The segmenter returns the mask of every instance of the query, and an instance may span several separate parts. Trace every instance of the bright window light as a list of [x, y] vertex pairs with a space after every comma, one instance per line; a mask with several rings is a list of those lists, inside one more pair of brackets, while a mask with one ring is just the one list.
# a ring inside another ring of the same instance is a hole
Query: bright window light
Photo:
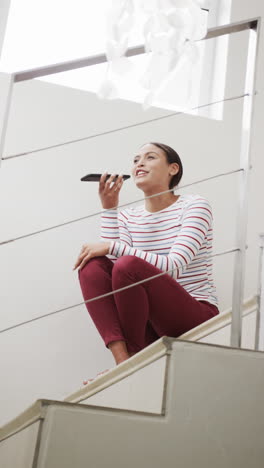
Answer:
[[[16, 71], [88, 56], [104, 53], [106, 36], [106, 20], [108, 11], [111, 6], [111, 0], [98, 0], [94, 1], [84, 0], [11, 0], [11, 4], [1, 60], [1, 70]], [[135, 29], [132, 36], [131, 45], [137, 44], [142, 39]]]
[[[112, 4], [111, 0], [11, 0], [10, 9], [0, 64], [0, 71], [15, 72], [104, 53], [105, 49], [108, 11]], [[204, 98], [201, 94], [201, 84], [204, 60], [208, 60], [203, 40], [199, 45], [200, 53], [199, 61], [191, 71], [192, 83], [189, 78], [191, 70], [187, 67], [183, 67], [159, 94], [153, 103], [154, 107], [160, 107], [170, 110], [184, 110], [188, 112], [186, 105], [188, 100], [188, 108], [197, 106]], [[103, 78], [107, 65], [103, 64], [41, 78], [41, 80], [68, 87], [96, 93]], [[133, 74], [129, 77], [120, 78], [120, 98], [140, 103], [143, 101], [144, 91], [136, 81], [143, 69], [148, 58], [145, 54], [131, 59], [135, 65]], [[130, 47], [144, 43], [142, 28], [145, 18], [143, 12], [138, 8], [136, 25], [131, 35]], [[212, 57], [208, 57], [209, 62], [213, 64]], [[204, 0], [204, 6], [207, 7], [208, 2]]]

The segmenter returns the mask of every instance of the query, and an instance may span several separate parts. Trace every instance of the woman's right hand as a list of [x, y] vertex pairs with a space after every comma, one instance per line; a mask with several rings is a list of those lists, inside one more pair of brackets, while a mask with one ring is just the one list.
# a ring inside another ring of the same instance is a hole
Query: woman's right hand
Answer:
[[99, 186], [99, 194], [101, 201], [103, 209], [110, 209], [118, 206], [119, 200], [119, 193], [123, 184], [123, 176], [119, 175], [116, 181], [113, 182], [116, 176], [116, 174], [111, 175], [107, 180], [107, 172], [101, 175]]

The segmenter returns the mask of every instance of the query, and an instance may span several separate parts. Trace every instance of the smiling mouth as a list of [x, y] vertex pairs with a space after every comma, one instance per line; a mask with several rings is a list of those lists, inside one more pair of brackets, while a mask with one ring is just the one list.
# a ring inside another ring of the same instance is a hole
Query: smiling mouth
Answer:
[[144, 176], [148, 174], [148, 172], [139, 170], [139, 171], [136, 172], [136, 177], [140, 177]]

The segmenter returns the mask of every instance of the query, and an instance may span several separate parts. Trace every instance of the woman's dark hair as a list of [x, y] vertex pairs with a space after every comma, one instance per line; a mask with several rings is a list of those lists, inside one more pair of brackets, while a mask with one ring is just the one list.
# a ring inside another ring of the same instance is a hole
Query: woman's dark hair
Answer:
[[179, 169], [178, 173], [174, 176], [172, 178], [169, 185], [169, 189], [176, 187], [179, 183], [182, 177], [183, 173], [183, 168], [181, 160], [177, 152], [172, 148], [164, 144], [155, 142], [150, 142], [150, 143], [163, 150], [166, 155], [167, 160], [168, 164], [175, 163], [179, 164]]

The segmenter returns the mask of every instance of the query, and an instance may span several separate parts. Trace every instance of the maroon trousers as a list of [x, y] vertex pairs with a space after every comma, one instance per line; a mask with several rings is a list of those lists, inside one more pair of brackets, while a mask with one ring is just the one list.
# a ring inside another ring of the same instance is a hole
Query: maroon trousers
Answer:
[[[110, 342], [122, 340], [126, 342], [128, 352], [135, 353], [144, 348], [162, 336], [176, 337], [218, 314], [217, 307], [205, 301], [199, 301], [195, 299], [175, 280], [166, 274], [160, 277], [96, 301], [86, 304], [89, 313], [107, 347]], [[161, 273], [161, 271], [147, 262], [135, 256], [122, 256], [114, 263], [106, 257], [96, 257], [90, 260], [79, 272], [79, 278], [84, 300], [87, 300]]]

